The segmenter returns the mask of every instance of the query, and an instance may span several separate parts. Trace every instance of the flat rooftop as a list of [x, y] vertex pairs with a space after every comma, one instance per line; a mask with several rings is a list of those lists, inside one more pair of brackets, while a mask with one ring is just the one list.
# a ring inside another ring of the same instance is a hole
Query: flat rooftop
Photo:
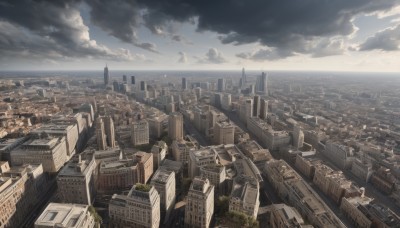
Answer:
[[68, 204], [50, 203], [43, 212], [37, 220], [36, 219], [35, 225], [43, 227], [58, 227], [63, 227], [76, 228], [80, 227], [82, 221], [86, 216], [88, 212], [88, 206], [86, 205], [72, 204]]

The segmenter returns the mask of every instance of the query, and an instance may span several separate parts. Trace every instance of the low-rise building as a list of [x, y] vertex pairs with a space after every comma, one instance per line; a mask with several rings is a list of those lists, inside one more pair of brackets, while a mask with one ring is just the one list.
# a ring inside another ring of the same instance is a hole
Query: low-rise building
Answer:
[[270, 219], [269, 224], [271, 228], [311, 228], [314, 226], [310, 225], [306, 225], [303, 219], [297, 210], [293, 207], [291, 207], [285, 204], [273, 204], [271, 210]]
[[234, 182], [230, 196], [229, 207], [229, 211], [234, 211], [243, 213], [255, 219], [257, 218], [258, 211], [260, 203], [259, 198], [259, 185], [257, 180], [251, 177], [239, 176], [234, 179]]
[[343, 198], [340, 207], [341, 210], [352, 223], [355, 227], [370, 228], [372, 225], [372, 221], [359, 209], [363, 206], [365, 206], [371, 203], [373, 199], [369, 198], [365, 196], [361, 196], [357, 197]]
[[68, 204], [50, 203], [41, 214], [35, 223], [35, 228], [51, 228], [55, 227], [82, 228], [95, 228], [95, 223], [93, 215], [90, 213], [88, 205], [74, 204]]
[[59, 171], [63, 165], [67, 162], [68, 158], [65, 137], [55, 138], [48, 136], [45, 134], [41, 134], [40, 138], [32, 138], [21, 145], [12, 151], [11, 152], [11, 161], [12, 165], [35, 164], [42, 164], [45, 172], [49, 172], [54, 173]]

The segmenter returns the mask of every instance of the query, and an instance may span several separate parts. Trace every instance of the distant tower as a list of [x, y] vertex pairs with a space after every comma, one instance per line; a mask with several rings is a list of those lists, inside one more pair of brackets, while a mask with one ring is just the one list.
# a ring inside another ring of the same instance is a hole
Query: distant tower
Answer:
[[123, 82], [126, 83], [127, 83], [127, 76], [125, 75], [123, 75]]
[[302, 146], [303, 148], [304, 140], [304, 134], [302, 130], [301, 130], [299, 126], [295, 126], [294, 128], [293, 137], [293, 146], [297, 149], [301, 148]]
[[266, 73], [262, 72], [262, 74], [261, 75], [257, 77], [256, 84], [256, 92], [267, 95], [268, 94], [267, 83], [267, 77]]
[[106, 67], [104, 69], [104, 84], [107, 85], [108, 85], [110, 81], [109, 70], [108, 72], [108, 67], [106, 64]]
[[225, 80], [224, 78], [220, 78], [219, 80], [218, 78], [218, 82], [217, 87], [219, 92], [221, 92], [225, 91]]
[[254, 96], [253, 101], [253, 115], [254, 117], [258, 117], [260, 114], [260, 109], [261, 105], [260, 96], [256, 96], [258, 95]]
[[113, 121], [111, 117], [104, 117], [104, 119], [105, 125], [104, 123], [106, 135], [107, 141], [107, 143], [110, 148], [114, 148], [115, 146], [115, 132], [114, 125]]
[[267, 118], [268, 110], [268, 100], [262, 99], [261, 98], [260, 109], [260, 113], [259, 115], [261, 119], [265, 119]]
[[96, 122], [96, 133], [98, 149], [101, 150], [105, 150], [107, 146], [105, 131], [104, 127], [104, 123], [101, 117], [99, 117]]
[[147, 91], [147, 85], [145, 81], [141, 81], [140, 84], [140, 90], [143, 91]]
[[173, 140], [176, 140], [183, 139], [183, 118], [182, 114], [178, 113], [172, 113], [169, 115], [168, 124], [168, 133], [169, 137]]
[[188, 86], [187, 79], [183, 77], [182, 80], [182, 90], [186, 90]]
[[242, 69], [241, 85], [243, 87], [246, 85], [247, 81], [246, 73], [245, 72], [245, 68]]
[[135, 83], [135, 76], [131, 76], [131, 84], [134, 85]]

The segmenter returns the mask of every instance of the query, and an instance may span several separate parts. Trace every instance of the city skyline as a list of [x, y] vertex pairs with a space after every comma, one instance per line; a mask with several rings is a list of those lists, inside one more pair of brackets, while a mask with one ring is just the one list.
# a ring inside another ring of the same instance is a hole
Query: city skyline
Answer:
[[89, 70], [100, 69], [107, 64], [114, 70], [228, 70], [239, 69], [267, 71], [271, 70], [400, 72], [400, 67], [396, 61], [400, 56], [400, 3], [394, 0], [378, 1], [347, 1], [329, 2], [315, 1], [286, 4], [276, 0], [266, 1], [255, 1], [243, 3], [234, 1], [223, 2], [149, 1], [117, 1], [84, 0], [80, 1], [47, 2], [43, 1], [5, 1], [0, 4], [0, 46], [1, 54], [0, 67], [4, 70]]

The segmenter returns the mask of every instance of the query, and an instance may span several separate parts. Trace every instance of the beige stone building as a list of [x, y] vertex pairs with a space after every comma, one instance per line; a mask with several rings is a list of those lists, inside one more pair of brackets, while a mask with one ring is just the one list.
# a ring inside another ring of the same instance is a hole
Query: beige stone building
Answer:
[[305, 225], [305, 223], [303, 219], [299, 213], [296, 209], [285, 204], [273, 204], [271, 208], [270, 218], [270, 222], [269, 223], [271, 228], [311, 228], [314, 226], [310, 225]]
[[179, 113], [174, 112], [169, 115], [168, 122], [168, 133], [169, 137], [173, 140], [179, 140], [183, 139], [184, 134], [183, 129], [183, 115]]
[[63, 168], [59, 173], [57, 177], [57, 184], [60, 195], [63, 202], [66, 203], [84, 204], [91, 205], [96, 192], [95, 179], [96, 163], [94, 157], [86, 159], [82, 159], [82, 157], [80, 154], [74, 156]]
[[167, 221], [169, 216], [175, 205], [176, 195], [175, 197], [176, 191], [176, 187], [175, 174], [173, 171], [169, 171], [162, 169], [160, 169], [156, 171], [151, 180], [150, 185], [154, 186], [159, 194], [160, 196], [160, 204], [161, 218], [165, 221]]
[[193, 151], [198, 149], [197, 145], [189, 141], [181, 140], [174, 140], [172, 143], [171, 148], [173, 157], [175, 161], [186, 163], [188, 162], [189, 158], [190, 151]]
[[142, 121], [134, 122], [132, 125], [131, 137], [131, 141], [134, 146], [148, 144], [149, 142], [149, 126], [147, 121], [145, 120], [140, 120]]
[[188, 164], [188, 177], [193, 178], [200, 175], [200, 167], [210, 164], [216, 164], [217, 162], [217, 154], [213, 148], [211, 147], [206, 147], [208, 148], [203, 148], [199, 150], [190, 152], [190, 156]]
[[214, 144], [218, 145], [223, 144], [234, 144], [234, 140], [235, 126], [230, 123], [226, 122], [217, 122], [214, 127], [214, 133], [213, 138]]
[[139, 183], [146, 184], [150, 178], [153, 173], [153, 155], [150, 153], [148, 153], [140, 151], [135, 154], [135, 162], [137, 165], [137, 170], [138, 175], [137, 176], [138, 178], [137, 183]]
[[43, 169], [42, 165], [27, 165], [10, 167], [8, 162], [0, 162], [0, 228], [11, 227], [20, 227], [26, 219], [28, 217], [38, 209], [38, 205], [46, 199], [46, 194], [50, 187], [49, 181], [43, 173]]
[[187, 203], [185, 209], [185, 226], [189, 227], [208, 228], [214, 212], [214, 186], [210, 184], [210, 182], [205, 178], [195, 177], [193, 180], [188, 193], [187, 199]]
[[358, 196], [360, 197], [343, 198], [340, 207], [341, 210], [352, 223], [355, 227], [364, 228], [368, 228], [372, 226], [372, 221], [364, 214], [360, 211], [359, 207], [360, 205], [365, 206], [372, 202], [373, 199], [365, 196]]
[[207, 178], [210, 182], [215, 188], [214, 193], [216, 198], [227, 193], [226, 172], [225, 166], [218, 164], [209, 164], [201, 167], [200, 168], [200, 176], [204, 178]]
[[153, 155], [153, 169], [155, 170], [159, 169], [158, 168], [164, 160], [166, 156], [168, 151], [168, 147], [166, 143], [163, 141], [159, 141], [153, 145], [151, 151], [151, 152]]
[[110, 200], [109, 207], [110, 227], [135, 227], [158, 228], [160, 225], [160, 197], [157, 191], [154, 186], [144, 185], [139, 184], [134, 186], [133, 186], [128, 195], [120, 195], [114, 194]]
[[12, 165], [35, 164], [42, 164], [45, 172], [52, 172], [50, 173], [58, 172], [68, 159], [65, 137], [55, 138], [42, 134], [40, 138], [32, 138], [15, 149], [11, 153], [11, 161]]
[[240, 176], [235, 178], [230, 196], [229, 207], [229, 211], [234, 211], [243, 213], [256, 219], [257, 217], [259, 207], [260, 203], [259, 198], [259, 187], [258, 183], [256, 179], [247, 177]]
[[57, 227], [64, 228], [62, 227], [75, 228], [95, 228], [95, 223], [93, 215], [89, 211], [89, 206], [80, 204], [68, 204], [50, 203], [41, 214], [35, 223], [35, 228], [50, 228]]

